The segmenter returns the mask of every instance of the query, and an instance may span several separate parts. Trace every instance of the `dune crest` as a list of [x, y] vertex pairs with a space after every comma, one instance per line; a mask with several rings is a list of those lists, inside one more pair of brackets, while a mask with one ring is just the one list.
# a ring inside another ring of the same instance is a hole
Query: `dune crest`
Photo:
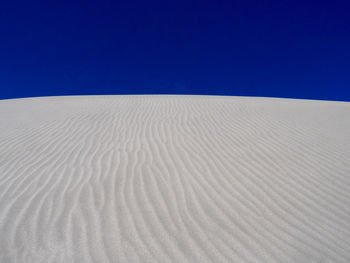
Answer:
[[74, 96], [0, 100], [0, 262], [163, 262], [350, 262], [350, 103], [266, 98], [203, 96]]

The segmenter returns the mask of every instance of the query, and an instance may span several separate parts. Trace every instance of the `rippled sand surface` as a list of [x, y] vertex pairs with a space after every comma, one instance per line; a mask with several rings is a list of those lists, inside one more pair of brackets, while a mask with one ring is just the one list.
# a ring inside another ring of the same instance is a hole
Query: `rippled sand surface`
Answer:
[[340, 102], [238, 97], [194, 96], [68, 96], [6, 100], [0, 101], [0, 262], [69, 262], [93, 263], [124, 262], [267, 262], [350, 262], [350, 103]]

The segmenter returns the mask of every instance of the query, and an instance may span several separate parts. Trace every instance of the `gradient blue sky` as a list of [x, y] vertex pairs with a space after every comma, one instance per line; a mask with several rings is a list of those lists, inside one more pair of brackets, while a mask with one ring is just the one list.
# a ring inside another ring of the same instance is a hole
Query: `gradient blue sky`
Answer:
[[0, 9], [0, 99], [39, 96], [99, 94], [204, 94], [258, 96], [321, 99], [350, 101], [350, 5], [348, 1], [287, 1], [283, 0], [269, 1], [144, 1], [74, 1], [2, 1]]

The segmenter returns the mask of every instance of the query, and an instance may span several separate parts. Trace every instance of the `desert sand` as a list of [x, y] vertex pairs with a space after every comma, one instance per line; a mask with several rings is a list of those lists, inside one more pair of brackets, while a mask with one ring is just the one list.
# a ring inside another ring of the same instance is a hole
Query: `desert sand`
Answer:
[[83, 263], [126, 262], [302, 262], [350, 262], [350, 102], [339, 102], [266, 98], [204, 96], [75, 96], [16, 99], [0, 101], [0, 262], [46, 262], [79, 262]]

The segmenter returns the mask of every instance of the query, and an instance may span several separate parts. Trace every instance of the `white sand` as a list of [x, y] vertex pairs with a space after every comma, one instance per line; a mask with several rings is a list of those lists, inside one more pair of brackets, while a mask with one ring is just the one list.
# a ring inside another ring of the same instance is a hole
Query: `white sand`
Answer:
[[350, 103], [262, 98], [194, 96], [81, 96], [20, 99], [0, 101], [0, 262], [88, 262], [270, 262], [350, 262]]

